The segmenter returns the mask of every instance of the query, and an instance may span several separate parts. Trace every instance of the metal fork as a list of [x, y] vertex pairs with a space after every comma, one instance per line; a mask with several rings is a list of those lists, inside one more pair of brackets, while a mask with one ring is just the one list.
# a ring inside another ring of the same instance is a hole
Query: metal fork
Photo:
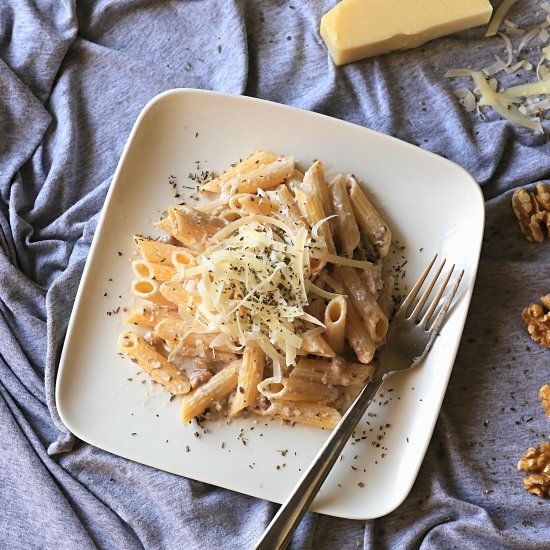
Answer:
[[378, 357], [378, 366], [372, 378], [342, 418], [292, 492], [277, 513], [256, 545], [254, 550], [280, 550], [286, 548], [294, 531], [328, 475], [355, 428], [385, 380], [395, 373], [417, 366], [431, 349], [462, 279], [464, 271], [459, 273], [438, 311], [436, 312], [454, 271], [454, 264], [444, 277], [426, 310], [425, 306], [444, 268], [445, 260], [439, 266], [417, 301], [416, 300], [437, 259], [435, 255], [397, 311], [390, 325], [386, 344], [380, 351]]

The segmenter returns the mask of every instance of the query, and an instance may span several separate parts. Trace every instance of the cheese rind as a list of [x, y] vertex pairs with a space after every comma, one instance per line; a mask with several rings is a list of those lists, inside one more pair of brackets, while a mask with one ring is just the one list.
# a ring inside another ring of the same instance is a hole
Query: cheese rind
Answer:
[[320, 32], [336, 65], [340, 65], [392, 51], [413, 48], [438, 37], [489, 23], [493, 8], [488, 0], [343, 0], [321, 18]]

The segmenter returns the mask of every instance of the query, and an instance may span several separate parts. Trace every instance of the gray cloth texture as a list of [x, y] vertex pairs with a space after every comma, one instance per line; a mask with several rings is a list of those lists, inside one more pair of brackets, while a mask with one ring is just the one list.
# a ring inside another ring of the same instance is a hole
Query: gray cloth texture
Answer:
[[[481, 185], [486, 202], [486, 229], [476, 286], [460, 348], [435, 431], [414, 487], [402, 505], [388, 516], [372, 521], [345, 520], [308, 512], [292, 539], [290, 549], [454, 549], [503, 548], [541, 549], [550, 547], [550, 501], [524, 492], [516, 463], [526, 449], [549, 440], [550, 426], [536, 394], [550, 379], [550, 351], [532, 342], [520, 318], [521, 309], [550, 291], [549, 243], [528, 243], [519, 230], [511, 208], [511, 195], [518, 186], [532, 187], [550, 176], [549, 136], [520, 128], [490, 111], [466, 113], [451, 91], [465, 83], [444, 78], [447, 69], [466, 67], [478, 69], [494, 62], [493, 54], [504, 55], [502, 40], [485, 38], [483, 27], [435, 40], [421, 47], [335, 68], [319, 33], [320, 17], [335, 4], [335, 0], [169, 0], [0, 0], [0, 501], [0, 548], [165, 549], [251, 548], [276, 512], [278, 505], [153, 469], [112, 455], [76, 439], [59, 420], [54, 397], [57, 368], [70, 313], [102, 205], [131, 127], [143, 106], [158, 93], [173, 88], [199, 88], [266, 99], [325, 114], [386, 133], [446, 157], [467, 169]], [[509, 17], [528, 29], [546, 17], [539, 1], [527, 0], [516, 5]], [[512, 83], [521, 82], [522, 74], [505, 76]]]

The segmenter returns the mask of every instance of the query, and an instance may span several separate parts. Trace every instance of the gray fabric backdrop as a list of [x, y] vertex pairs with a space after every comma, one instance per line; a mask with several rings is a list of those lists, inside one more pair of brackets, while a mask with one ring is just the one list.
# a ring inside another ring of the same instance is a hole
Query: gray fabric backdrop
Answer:
[[[541, 384], [550, 382], [549, 351], [532, 344], [518, 315], [523, 307], [549, 291], [549, 244], [528, 244], [519, 232], [509, 204], [515, 187], [532, 185], [550, 175], [548, 138], [516, 127], [487, 111], [485, 122], [475, 113], [465, 113], [450, 92], [461, 84], [444, 78], [446, 68], [489, 65], [495, 52], [503, 56], [503, 41], [485, 39], [480, 28], [435, 41], [421, 48], [334, 68], [318, 32], [320, 18], [336, 1], [95, 0], [0, 0], [0, 499], [0, 548], [249, 548], [276, 512], [275, 505], [162, 472], [121, 459], [76, 440], [59, 421], [54, 400], [56, 368], [70, 311], [102, 203], [131, 126], [144, 104], [159, 92], [176, 87], [194, 87], [255, 96], [320, 112], [388, 133], [449, 158], [468, 169], [482, 186], [486, 199], [486, 232], [477, 283], [461, 347], [431, 445], [412, 491], [399, 510], [374, 522], [347, 521], [309, 513], [295, 535], [291, 548], [548, 548], [550, 544], [550, 502], [525, 493], [515, 463], [528, 446], [548, 439], [549, 426], [536, 395]], [[545, 17], [538, 1], [525, 1], [517, 4], [510, 17], [527, 28]], [[521, 82], [522, 74], [508, 76], [508, 81]]]

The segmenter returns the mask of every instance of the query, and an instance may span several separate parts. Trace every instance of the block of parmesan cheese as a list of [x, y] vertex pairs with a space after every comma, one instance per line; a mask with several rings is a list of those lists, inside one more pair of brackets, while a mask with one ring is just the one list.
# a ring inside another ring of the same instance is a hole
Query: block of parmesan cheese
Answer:
[[336, 66], [392, 51], [413, 48], [433, 39], [449, 34], [488, 23], [492, 13], [492, 7], [489, 0], [343, 0], [322, 17], [320, 31]]

